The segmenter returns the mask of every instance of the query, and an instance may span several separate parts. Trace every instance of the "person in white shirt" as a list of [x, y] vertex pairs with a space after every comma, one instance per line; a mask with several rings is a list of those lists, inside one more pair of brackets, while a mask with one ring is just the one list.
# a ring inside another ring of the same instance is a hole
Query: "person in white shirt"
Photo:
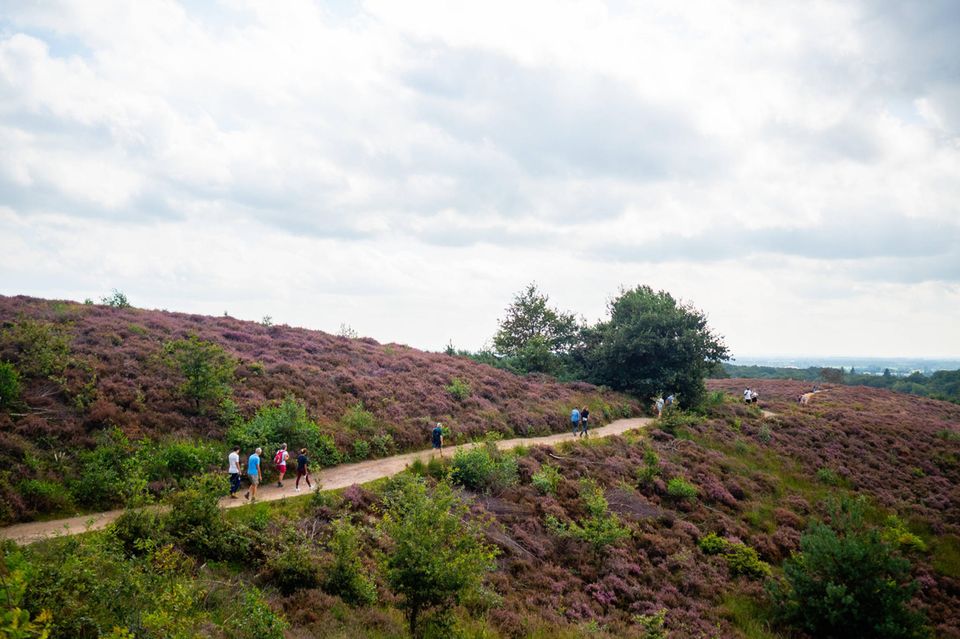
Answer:
[[230, 498], [235, 499], [237, 498], [236, 494], [241, 486], [240, 463], [240, 459], [239, 455], [240, 447], [236, 446], [228, 456], [228, 462], [229, 464], [228, 471], [230, 475]]
[[751, 389], [747, 388], [744, 391], [743, 396], [745, 404], [746, 403], [750, 403], [751, 399]]

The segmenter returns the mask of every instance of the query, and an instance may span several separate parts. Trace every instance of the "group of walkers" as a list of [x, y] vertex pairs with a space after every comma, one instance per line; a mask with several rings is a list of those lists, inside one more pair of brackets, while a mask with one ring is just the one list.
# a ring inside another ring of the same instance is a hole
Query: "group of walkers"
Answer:
[[[243, 496], [252, 502], [256, 501], [257, 490], [263, 479], [263, 472], [261, 460], [262, 448], [258, 448], [247, 458], [246, 474], [250, 486]], [[237, 499], [237, 494], [241, 487], [242, 476], [240, 458], [240, 446], [236, 446], [228, 456], [228, 471], [230, 475], [230, 498]], [[300, 492], [300, 482], [303, 478], [309, 489], [313, 487], [310, 478], [308, 452], [306, 448], [301, 448], [297, 460], [297, 472], [295, 484], [295, 491]], [[288, 463], [291, 457], [287, 444], [283, 443], [274, 456], [273, 462], [279, 476], [277, 486], [282, 488], [287, 469]]]
[[672, 407], [675, 403], [676, 399], [674, 394], [670, 394], [664, 399], [661, 394], [655, 401], [654, 406], [658, 418], [661, 417], [664, 409]]
[[759, 393], [755, 389], [747, 388], [744, 390], [743, 397], [744, 403], [749, 404], [754, 404], [758, 403]]
[[589, 410], [586, 406], [581, 409], [573, 408], [571, 414], [572, 432], [574, 436], [582, 436], [586, 438], [588, 436], [589, 414]]

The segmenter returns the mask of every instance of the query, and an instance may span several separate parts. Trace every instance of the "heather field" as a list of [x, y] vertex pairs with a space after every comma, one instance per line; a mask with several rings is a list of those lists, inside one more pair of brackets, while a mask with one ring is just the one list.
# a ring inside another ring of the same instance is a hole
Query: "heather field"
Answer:
[[[132, 498], [123, 485], [143, 480], [152, 496], [159, 496], [182, 477], [221, 463], [230, 426], [244, 425], [261, 410], [291, 398], [304, 409], [298, 418], [317, 425], [324, 438], [322, 464], [358, 460], [426, 447], [433, 422], [443, 421], [452, 441], [466, 441], [489, 432], [521, 436], [544, 434], [564, 429], [570, 407], [590, 405], [596, 424], [641, 412], [637, 401], [581, 383], [560, 384], [547, 377], [522, 377], [462, 358], [420, 351], [401, 345], [335, 336], [316, 331], [215, 317], [19, 297], [0, 297], [0, 361], [11, 363], [20, 371], [21, 398], [13, 404], [0, 404], [0, 523], [28, 519], [39, 514], [122, 505]], [[197, 407], [182, 391], [183, 377], [164, 361], [165, 346], [193, 336], [217, 346], [236, 364], [224, 402]], [[147, 475], [127, 476], [139, 470], [122, 468], [126, 459], [139, 456]]]

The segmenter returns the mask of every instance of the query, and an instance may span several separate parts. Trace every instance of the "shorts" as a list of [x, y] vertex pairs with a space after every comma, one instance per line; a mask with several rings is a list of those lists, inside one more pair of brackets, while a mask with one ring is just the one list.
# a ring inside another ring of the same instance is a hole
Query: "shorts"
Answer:
[[432, 445], [433, 449], [440, 449], [441, 447], [441, 443], [437, 442], [433, 442]]
[[308, 474], [308, 472], [309, 472], [307, 467], [298, 467], [297, 472], [297, 477], [300, 477]]
[[279, 464], [281, 465], [277, 465], [277, 471], [280, 473], [285, 473], [287, 469], [287, 468], [286, 464]]
[[260, 479], [258, 475], [248, 475], [248, 479], [251, 485], [251, 486], [255, 486], [259, 485], [260, 481]]

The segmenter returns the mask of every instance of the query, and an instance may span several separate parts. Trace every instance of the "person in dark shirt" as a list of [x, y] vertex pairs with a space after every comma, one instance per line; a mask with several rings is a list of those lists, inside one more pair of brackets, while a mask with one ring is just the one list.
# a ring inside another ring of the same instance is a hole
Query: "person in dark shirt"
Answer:
[[580, 435], [586, 438], [588, 430], [588, 425], [589, 411], [587, 407], [583, 407], [580, 412]]
[[302, 448], [297, 459], [297, 474], [295, 484], [295, 491], [300, 492], [299, 483], [302, 477], [304, 478], [306, 483], [309, 488], [312, 488], [309, 471], [309, 461], [306, 448]]
[[442, 450], [443, 446], [443, 435], [442, 424], [438, 422], [432, 431], [432, 445], [433, 449], [439, 450], [441, 457], [443, 454]]

